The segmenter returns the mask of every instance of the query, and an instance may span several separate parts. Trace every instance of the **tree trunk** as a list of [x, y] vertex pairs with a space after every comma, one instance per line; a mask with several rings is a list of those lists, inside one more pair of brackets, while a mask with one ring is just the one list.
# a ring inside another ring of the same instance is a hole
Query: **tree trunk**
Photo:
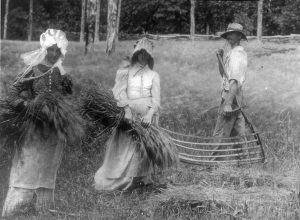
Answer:
[[117, 26], [118, 8], [118, 0], [110, 0], [108, 1], [107, 24], [107, 42], [106, 53], [109, 55], [114, 52], [115, 48], [115, 44], [118, 32], [117, 30]]
[[5, 11], [4, 24], [4, 28], [3, 39], [7, 39], [7, 25], [8, 21], [9, 7], [9, 1], [11, 0], [6, 0]]
[[210, 33], [210, 26], [208, 22], [206, 24], [206, 35], [209, 35]]
[[195, 29], [195, 0], [190, 0], [191, 5], [190, 12], [190, 38], [193, 39], [194, 39]]
[[258, 13], [257, 22], [257, 40], [260, 42], [262, 42], [262, 27], [263, 11], [263, 0], [258, 0], [258, 8], [257, 15]]
[[81, 20], [80, 35], [80, 42], [83, 42], [84, 40], [85, 29], [86, 17], [86, 4], [87, 0], [82, 0], [81, 16]]
[[[2, 13], [0, 16], [0, 39], [2, 39], [2, 25], [1, 27], [2, 21], [2, 15], [1, 17]], [[0, 8], [2, 8], [2, 1], [0, 1]], [[1, 98], [1, 97], [0, 96], [0, 98]]]
[[89, 50], [93, 50], [94, 41], [95, 31], [95, 26], [96, 8], [96, 0], [87, 0], [86, 11], [86, 15], [85, 34], [85, 55]]
[[95, 34], [94, 38], [95, 42], [99, 42], [99, 34], [100, 18], [100, 14], [101, 4], [101, 0], [96, 0], [96, 14], [95, 29]]
[[29, 24], [28, 37], [28, 41], [31, 41], [32, 39], [33, 22], [33, 0], [30, 0], [30, 4], [29, 15]]
[[120, 20], [121, 10], [122, 0], [118, 0], [118, 7], [117, 22], [117, 32], [116, 41], [120, 40], [119, 39], [119, 32]]

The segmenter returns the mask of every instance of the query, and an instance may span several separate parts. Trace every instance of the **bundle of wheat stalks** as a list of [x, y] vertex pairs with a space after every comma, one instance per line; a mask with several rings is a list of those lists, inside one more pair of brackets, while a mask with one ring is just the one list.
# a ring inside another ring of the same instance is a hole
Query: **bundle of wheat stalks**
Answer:
[[93, 86], [95, 87], [86, 88], [82, 90], [80, 98], [80, 106], [82, 115], [92, 121], [94, 121], [106, 127], [105, 131], [100, 135], [110, 135], [113, 130], [118, 129], [124, 129], [133, 136], [133, 137], [138, 143], [139, 151], [142, 157], [148, 159], [153, 165], [164, 169], [176, 164], [178, 160], [175, 146], [169, 138], [167, 134], [154, 125], [152, 125], [148, 128], [142, 127], [141, 120], [137, 119], [130, 123], [124, 120], [125, 113], [124, 108], [118, 106], [116, 101], [111, 91], [106, 89], [101, 86]]
[[59, 138], [66, 139], [70, 142], [74, 142], [79, 137], [83, 136], [84, 130], [83, 125], [83, 121], [80, 116], [74, 113], [70, 104], [57, 95], [48, 93], [47, 93], [37, 95], [34, 99], [28, 100], [27, 105], [14, 105], [12, 101], [4, 100], [0, 100], [0, 139], [13, 139], [17, 141], [21, 141], [27, 131], [31, 130], [31, 128], [41, 130], [47, 127], [53, 129], [58, 132]]
[[7, 101], [5, 100], [0, 100], [0, 139], [3, 140], [8, 141], [8, 139], [16, 139], [16, 137], [20, 136], [19, 131], [19, 129], [22, 125], [22, 115], [19, 114], [19, 111]]

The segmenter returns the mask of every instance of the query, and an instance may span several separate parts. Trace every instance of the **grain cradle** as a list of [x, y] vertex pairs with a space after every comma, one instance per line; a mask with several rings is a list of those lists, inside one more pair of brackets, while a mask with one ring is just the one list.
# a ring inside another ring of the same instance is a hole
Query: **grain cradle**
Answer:
[[211, 166], [223, 164], [230, 165], [236, 165], [259, 163], [265, 161], [265, 156], [260, 137], [258, 133], [254, 133], [241, 137], [232, 137], [228, 138], [220, 137], [203, 137], [183, 134], [172, 131], [165, 128], [161, 128], [166, 132], [167, 132], [177, 148], [179, 156], [181, 162], [198, 165], [207, 166]]

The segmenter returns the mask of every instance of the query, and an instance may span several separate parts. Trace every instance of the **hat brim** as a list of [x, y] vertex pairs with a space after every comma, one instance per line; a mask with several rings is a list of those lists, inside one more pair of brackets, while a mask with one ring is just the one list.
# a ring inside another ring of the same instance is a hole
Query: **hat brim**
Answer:
[[221, 34], [220, 36], [225, 39], [227, 39], [227, 36], [228, 34], [236, 32], [241, 34], [242, 35], [242, 39], [247, 40], [247, 38], [245, 34], [243, 32], [235, 30], [230, 30], [228, 31], [227, 31]]

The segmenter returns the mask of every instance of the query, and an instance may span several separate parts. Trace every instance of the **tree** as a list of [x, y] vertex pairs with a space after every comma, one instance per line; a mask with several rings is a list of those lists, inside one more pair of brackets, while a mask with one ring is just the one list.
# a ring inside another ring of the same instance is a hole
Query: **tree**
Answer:
[[190, 35], [191, 39], [193, 39], [195, 34], [195, 0], [190, 0], [191, 7], [190, 10]]
[[109, 0], [108, 4], [107, 19], [107, 43], [106, 52], [109, 56], [115, 49], [115, 44], [118, 32], [117, 30], [117, 26], [118, 8], [118, 0]]
[[95, 32], [95, 26], [96, 8], [96, 0], [87, 0], [86, 12], [86, 16], [85, 35], [85, 55], [89, 50], [93, 49]]
[[80, 42], [83, 42], [84, 40], [85, 27], [86, 19], [86, 10], [87, 0], [82, 0], [81, 15], [81, 19], [80, 34]]
[[120, 20], [121, 10], [122, 0], [118, 0], [118, 7], [117, 22], [117, 35], [116, 39], [118, 42], [119, 36], [119, 32]]
[[95, 29], [95, 34], [94, 38], [95, 42], [99, 42], [99, 33], [100, 17], [101, 1], [102, 0], [97, 0], [96, 3], [96, 14]]
[[283, 34], [300, 34], [300, 18], [299, 14], [300, 8], [300, 1], [288, 0], [287, 1], [285, 6], [281, 8], [281, 14], [279, 22], [280, 28]]
[[8, 21], [9, 7], [9, 1], [11, 0], [6, 0], [5, 11], [4, 24], [4, 28], [3, 39], [7, 39], [7, 25]]
[[[121, 16], [115, 20], [120, 21], [116, 28], [119, 33], [115, 36], [127, 36], [130, 40], [132, 34], [141, 34], [145, 32], [156, 34], [169, 34], [173, 33], [184, 34], [190, 34], [191, 28], [190, 24], [191, 0], [122, 0], [122, 2], [117, 1], [117, 13]], [[257, 35], [257, 12], [258, 6], [257, 1], [229, 1], [195, 0], [195, 32], [215, 34], [220, 31], [224, 31], [230, 22], [237, 22], [243, 25], [247, 35]], [[42, 32], [48, 28], [56, 28], [66, 31], [70, 40], [79, 40], [84, 41], [87, 22], [87, 0], [33, 0], [34, 14], [34, 18], [33, 27], [32, 40], [37, 39]], [[263, 3], [263, 34], [270, 35], [300, 33], [300, 18], [299, 14], [300, 6], [300, 0], [265, 0]], [[29, 26], [23, 24], [28, 23], [29, 5], [29, 0], [2, 0], [2, 37], [4, 37], [4, 30], [6, 25], [6, 38], [10, 39], [27, 40], [29, 32]], [[103, 34], [107, 32], [106, 20], [107, 20], [108, 1], [101, 1], [101, 6], [96, 14], [100, 17], [99, 25], [93, 24], [93, 30], [99, 27], [99, 33]], [[118, 10], [120, 3], [122, 6], [121, 11]], [[8, 3], [9, 5], [9, 10], [5, 10]], [[94, 35], [95, 39], [97, 42], [97, 34]], [[99, 22], [97, 18], [94, 22]], [[93, 33], [98, 33], [96, 29]]]
[[32, 40], [32, 36], [33, 22], [33, 0], [30, 0], [29, 15], [29, 24], [28, 37], [28, 41], [31, 41]]
[[163, 0], [165, 1], [157, 0], [122, 0], [122, 11], [121, 18], [120, 31], [127, 33], [133, 34], [140, 34], [144, 32], [164, 34], [177, 33], [183, 33], [187, 34], [190, 30], [190, 17], [189, 19], [190, 11], [190, 0]]
[[258, 2], [257, 17], [257, 38], [260, 43], [262, 39], [262, 18], [263, 14], [262, 16], [263, 12], [263, 0], [259, 0]]

